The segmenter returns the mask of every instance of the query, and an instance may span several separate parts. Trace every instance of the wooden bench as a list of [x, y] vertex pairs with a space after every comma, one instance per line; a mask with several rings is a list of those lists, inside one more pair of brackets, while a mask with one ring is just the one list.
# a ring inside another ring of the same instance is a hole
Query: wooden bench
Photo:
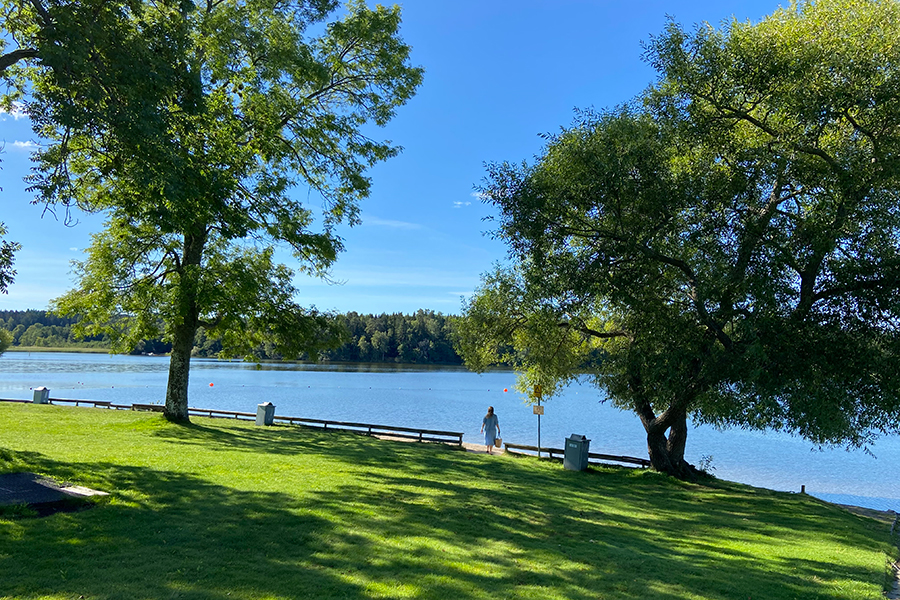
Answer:
[[75, 406], [86, 405], [91, 405], [95, 407], [111, 408], [112, 402], [110, 401], [101, 401], [91, 400], [75, 399], [49, 398], [48, 402], [52, 404], [57, 403], [65, 403], [74, 404]]
[[130, 406], [132, 410], [145, 411], [160, 412], [164, 412], [164, 405], [158, 404], [150, 404], [134, 403]]

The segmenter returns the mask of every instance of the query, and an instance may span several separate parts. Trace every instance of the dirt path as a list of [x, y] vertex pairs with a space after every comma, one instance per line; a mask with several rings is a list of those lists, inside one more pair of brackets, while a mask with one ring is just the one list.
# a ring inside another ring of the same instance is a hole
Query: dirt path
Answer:
[[[900, 560], [892, 565], [894, 574], [893, 589], [886, 594], [886, 598], [890, 600], [896, 600], [900, 599]], [[900, 514], [896, 514], [891, 530], [893, 536], [900, 536]], [[900, 543], [898, 543], [898, 550], [900, 550]]]
[[[484, 444], [480, 444], [468, 443], [464, 442], [463, 445], [467, 452], [479, 453], [483, 454], [487, 454], [486, 448]], [[501, 448], [494, 447], [491, 453], [495, 455], [501, 455], [505, 453], [505, 449]]]

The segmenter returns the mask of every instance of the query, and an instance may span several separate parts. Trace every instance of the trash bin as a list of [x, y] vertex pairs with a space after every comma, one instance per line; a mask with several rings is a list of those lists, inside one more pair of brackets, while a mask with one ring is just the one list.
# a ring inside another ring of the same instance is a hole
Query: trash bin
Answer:
[[49, 395], [50, 391], [48, 388], [41, 386], [33, 389], [33, 404], [49, 404]]
[[573, 434], [566, 438], [564, 454], [564, 469], [581, 471], [586, 469], [588, 465], [589, 451], [589, 447], [590, 441], [585, 436]]
[[273, 424], [275, 405], [269, 402], [265, 402], [258, 405], [256, 420], [255, 424], [259, 426], [268, 426]]

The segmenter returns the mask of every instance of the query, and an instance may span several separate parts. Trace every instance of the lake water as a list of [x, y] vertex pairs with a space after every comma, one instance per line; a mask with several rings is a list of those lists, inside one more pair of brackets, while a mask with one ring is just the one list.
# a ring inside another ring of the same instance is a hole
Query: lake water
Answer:
[[[260, 402], [271, 401], [279, 415], [464, 432], [464, 441], [479, 443], [481, 420], [489, 404], [495, 407], [505, 442], [537, 445], [537, 418], [514, 390], [515, 374], [504, 371], [476, 374], [458, 368], [417, 368], [376, 365], [321, 365], [274, 363], [262, 364], [196, 359], [192, 361], [189, 397], [191, 407], [254, 412]], [[809, 494], [831, 501], [900, 512], [900, 436], [882, 438], [866, 452], [837, 449], [817, 450], [804, 440], [784, 434], [733, 430], [720, 431], [703, 426], [690, 429], [686, 455], [694, 465], [709, 456], [716, 477], [782, 491], [799, 491], [803, 484]], [[168, 357], [112, 356], [103, 354], [7, 352], [0, 357], [0, 398], [32, 399], [32, 387], [50, 387], [52, 397], [111, 401], [122, 404], [164, 402]], [[541, 445], [560, 448], [571, 433], [588, 436], [591, 452], [646, 457], [645, 433], [636, 415], [611, 407], [596, 388], [584, 385], [573, 385], [547, 403], [541, 422]]]

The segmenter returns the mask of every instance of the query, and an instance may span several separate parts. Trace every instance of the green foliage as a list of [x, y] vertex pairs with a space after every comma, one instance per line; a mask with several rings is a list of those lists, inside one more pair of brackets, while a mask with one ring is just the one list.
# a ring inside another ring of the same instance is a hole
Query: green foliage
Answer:
[[[290, 250], [302, 272], [324, 275], [343, 246], [333, 227], [357, 221], [358, 202], [370, 192], [366, 168], [399, 152], [397, 147], [372, 139], [370, 125], [384, 125], [420, 84], [423, 70], [409, 65], [409, 49], [399, 37], [400, 9], [351, 3], [343, 20], [325, 22], [337, 5], [334, 1], [256, 2], [233, 0], [197, 5], [179, 0], [106, 2], [23, 3], [6, 0], [4, 26], [21, 47], [36, 47], [39, 60], [28, 63], [25, 102], [38, 134], [51, 142], [39, 151], [31, 185], [39, 203], [108, 215], [105, 229], [94, 237], [86, 259], [76, 264], [79, 286], [54, 302], [56, 311], [81, 317], [76, 334], [108, 336], [115, 349], [130, 349], [143, 339], [162, 337], [173, 345], [166, 415], [186, 419], [188, 359], [198, 327], [221, 340], [224, 354], [243, 355], [266, 339], [282, 356], [313, 355], [342, 341], [331, 317], [297, 305], [292, 269], [275, 261], [275, 248]], [[317, 218], [296, 188], [305, 188], [321, 198], [323, 210]]]
[[8, 331], [0, 329], [0, 354], [8, 348], [12, 344], [13, 340], [13, 335]]
[[[320, 314], [317, 319], [304, 317], [300, 323], [283, 322], [281, 333], [272, 331], [254, 332], [252, 322], [234, 324], [246, 333], [246, 339], [231, 341], [229, 348], [241, 347], [241, 356], [253, 360], [279, 360], [291, 358], [315, 360], [316, 343], [328, 339], [344, 342], [336, 347], [325, 348], [318, 351], [318, 360], [340, 362], [382, 362], [412, 364], [462, 364], [453, 347], [457, 318], [421, 309], [412, 315], [395, 314], [363, 315], [353, 312], [345, 314]], [[81, 338], [75, 330], [83, 331], [76, 318], [60, 316], [50, 312], [31, 310], [27, 311], [0, 311], [0, 335], [8, 331], [15, 346], [58, 348], [109, 348], [110, 342], [104, 334]], [[234, 350], [227, 352], [222, 337], [201, 328], [196, 335], [192, 351], [193, 356], [225, 358], [234, 355]], [[134, 354], [166, 354], [172, 351], [172, 345], [158, 338], [139, 339], [132, 350]], [[295, 356], [283, 354], [271, 340], [274, 334], [292, 337], [298, 351]], [[322, 331], [303, 330], [311, 324], [322, 327]], [[377, 350], [369, 341], [373, 338], [380, 340]], [[316, 339], [304, 343], [304, 337]]]
[[509, 365], [518, 371], [517, 388], [534, 402], [555, 396], [564, 385], [588, 373], [601, 349], [586, 328], [598, 319], [592, 314], [563, 314], [553, 300], [534, 295], [535, 288], [526, 283], [524, 270], [515, 268], [507, 270], [497, 268], [483, 277], [483, 285], [465, 307], [465, 317], [459, 321], [457, 338], [458, 350], [469, 368], [481, 372], [493, 365]]
[[[461, 360], [453, 347], [457, 318], [430, 311], [421, 310], [413, 315], [394, 314], [362, 315], [354, 312], [332, 315], [332, 327], [340, 331], [342, 343], [336, 347], [323, 349], [318, 354], [318, 359], [324, 361], [417, 364], [461, 364]], [[194, 349], [194, 354], [202, 356], [225, 356], [221, 339], [199, 332]], [[276, 360], [287, 358], [271, 342], [261, 341], [249, 351], [248, 358]], [[315, 360], [308, 352], [298, 356], [304, 360]]]
[[453, 340], [457, 318], [426, 310], [420, 310], [411, 315], [396, 314], [364, 315], [352, 312], [340, 316], [339, 320], [348, 332], [348, 341], [340, 347], [322, 354], [326, 359], [337, 361], [388, 362], [411, 364], [460, 364], [461, 360], [454, 350]]
[[9, 335], [10, 346], [19, 346], [53, 348], [108, 348], [108, 341], [98, 337], [79, 338], [72, 333], [72, 326], [77, 319], [61, 317], [45, 311], [29, 310], [25, 311], [0, 311], [0, 336]]
[[6, 235], [7, 231], [3, 223], [0, 223], [0, 293], [8, 293], [8, 287], [13, 281], [16, 272], [13, 267], [14, 263], [14, 254], [22, 247], [19, 243], [1, 239]]
[[820, 444], [863, 445], [879, 435], [900, 432], [900, 378], [894, 366], [900, 351], [900, 210], [900, 3], [864, 0], [825, 0], [793, 4], [756, 24], [732, 22], [719, 30], [704, 25], [689, 33], [674, 23], [646, 45], [646, 58], [659, 72], [659, 81], [632, 105], [601, 113], [582, 112], [572, 127], [551, 138], [536, 165], [492, 164], [483, 193], [500, 210], [498, 233], [510, 246], [515, 263], [508, 271], [491, 274], [467, 309], [470, 342], [462, 347], [466, 360], [476, 368], [510, 355], [531, 380], [564, 381], [583, 368], [584, 349], [594, 343], [604, 355], [589, 371], [617, 405], [636, 411], [647, 429], [650, 454], [669, 456], [653, 465], [678, 475], [690, 470], [681, 465], [688, 415], [703, 423], [789, 430]]

